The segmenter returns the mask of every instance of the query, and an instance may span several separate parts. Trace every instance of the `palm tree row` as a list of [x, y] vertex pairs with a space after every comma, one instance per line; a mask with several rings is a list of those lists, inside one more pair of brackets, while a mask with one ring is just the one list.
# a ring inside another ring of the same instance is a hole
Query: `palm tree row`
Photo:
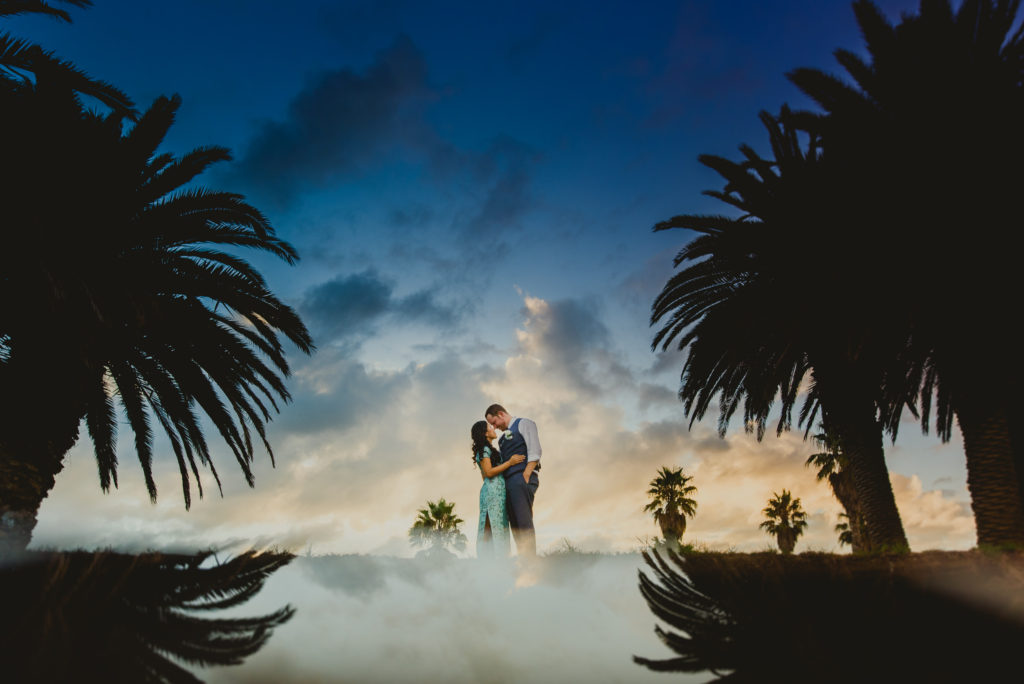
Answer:
[[669, 281], [653, 305], [652, 324], [661, 324], [653, 346], [688, 348], [679, 394], [691, 423], [702, 418], [717, 397], [721, 433], [742, 403], [746, 426], [761, 438], [779, 397], [779, 432], [789, 428], [799, 395], [807, 390], [797, 421], [809, 431], [820, 415], [840, 444], [870, 549], [908, 548], [884, 460], [883, 433], [896, 437], [904, 406], [920, 416], [927, 432], [933, 405], [939, 437], [949, 439], [955, 415], [963, 436], [979, 545], [1024, 544], [1021, 452], [1014, 455], [1011, 424], [1021, 366], [1012, 349], [1012, 318], [1003, 311], [999, 295], [1013, 287], [1012, 251], [1001, 247], [1006, 229], [1019, 223], [1014, 200], [1021, 172], [999, 162], [1024, 150], [1024, 31], [1013, 31], [1020, 0], [965, 0], [955, 12], [947, 0], [923, 1], [919, 12], [892, 26], [873, 3], [863, 0], [853, 4], [870, 59], [839, 49], [835, 55], [855, 84], [812, 69], [799, 69], [788, 75], [824, 112], [761, 113], [773, 155], [766, 159], [744, 144], [739, 163], [706, 154], [699, 159], [726, 179], [725, 189], [706, 193], [738, 209], [740, 217], [683, 214], [657, 225], [656, 230], [682, 228], [698, 234], [675, 258], [684, 268]]
[[[252, 487], [253, 442], [258, 439], [272, 456], [264, 425], [289, 394], [282, 379], [290, 373], [281, 335], [306, 354], [313, 350], [310, 335], [296, 313], [270, 291], [260, 273], [233, 252], [239, 247], [267, 252], [294, 264], [298, 257], [293, 247], [276, 236], [267, 219], [239, 195], [192, 186], [193, 180], [211, 165], [230, 158], [226, 148], [204, 146], [179, 157], [157, 151], [173, 121], [181, 99], [160, 97], [129, 127], [130, 109], [116, 105], [103, 114], [86, 109], [78, 94], [98, 95], [76, 72], [35, 59], [33, 78], [0, 78], [0, 133], [3, 137], [2, 192], [5, 245], [0, 260], [0, 549], [24, 549], [31, 536], [37, 511], [76, 440], [83, 418], [94, 446], [101, 488], [117, 487], [116, 432], [119, 406], [128, 420], [150, 497], [155, 501], [158, 489], [151, 473], [155, 430], [163, 432], [178, 462], [186, 508], [191, 504], [191, 479], [202, 496], [198, 464], [208, 467], [219, 487], [221, 482], [199, 420], [202, 413], [211, 420]], [[4, 3], [0, 7], [0, 17], [21, 6], [37, 8], [45, 3]]]

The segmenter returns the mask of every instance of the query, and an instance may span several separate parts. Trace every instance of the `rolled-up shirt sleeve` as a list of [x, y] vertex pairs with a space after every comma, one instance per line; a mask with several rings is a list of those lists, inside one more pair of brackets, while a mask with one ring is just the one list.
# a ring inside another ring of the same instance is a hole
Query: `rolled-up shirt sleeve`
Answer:
[[542, 450], [536, 424], [531, 420], [525, 418], [520, 420], [518, 428], [526, 443], [527, 449], [527, 462], [539, 461], [542, 454]]

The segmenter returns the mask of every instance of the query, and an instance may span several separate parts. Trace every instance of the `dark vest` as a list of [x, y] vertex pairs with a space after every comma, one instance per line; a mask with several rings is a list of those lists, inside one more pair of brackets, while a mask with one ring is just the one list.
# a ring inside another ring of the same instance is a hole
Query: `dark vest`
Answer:
[[[524, 438], [518, 430], [519, 419], [517, 418], [509, 427], [512, 436], [507, 438], [503, 437], [499, 440], [499, 446], [501, 458], [501, 463], [509, 460], [513, 455], [518, 454], [528, 455], [527, 450], [527, 446]], [[505, 470], [503, 474], [506, 479], [510, 478], [513, 474], [520, 474], [526, 469], [527, 461], [522, 462], [514, 465]]]

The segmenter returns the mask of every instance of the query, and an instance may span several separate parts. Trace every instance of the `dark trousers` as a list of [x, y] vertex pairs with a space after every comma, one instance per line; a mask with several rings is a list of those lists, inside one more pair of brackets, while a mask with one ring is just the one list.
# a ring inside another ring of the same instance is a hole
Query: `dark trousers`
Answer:
[[517, 472], [505, 480], [507, 505], [510, 524], [513, 530], [533, 530], [533, 504], [536, 492], [539, 486], [539, 478], [537, 472], [532, 472], [529, 483], [524, 480], [522, 472]]

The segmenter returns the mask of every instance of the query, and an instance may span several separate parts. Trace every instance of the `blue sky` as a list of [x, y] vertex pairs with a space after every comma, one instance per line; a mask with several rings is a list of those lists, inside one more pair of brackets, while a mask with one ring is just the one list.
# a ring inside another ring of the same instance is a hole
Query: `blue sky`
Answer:
[[[158, 471], [159, 504], [149, 505], [127, 441], [123, 444], [121, 490], [100, 494], [88, 443], [79, 443], [41, 515], [36, 544], [200, 544], [256, 537], [329, 550], [408, 554], [404, 532], [428, 497], [455, 500], [473, 535], [479, 478], [469, 466], [468, 429], [492, 400], [538, 421], [546, 453], [537, 513], [541, 549], [567, 537], [590, 549], [623, 549], [658, 531], [642, 512], [645, 484], [661, 465], [683, 465], [696, 474], [700, 507], [690, 533], [710, 544], [755, 550], [768, 544], [756, 522], [771, 491], [790, 487], [813, 513], [806, 544], [833, 549], [836, 505], [801, 462], [813, 449], [795, 434], [757, 444], [736, 424], [725, 442], [713, 435], [714, 417], [688, 433], [675, 393], [682, 358], [650, 352], [649, 305], [671, 273], [671, 258], [689, 236], [683, 232], [652, 233], [652, 225], [675, 214], [723, 210], [700, 191], [720, 188], [718, 177], [695, 161], [701, 152], [732, 156], [740, 142], [765, 148], [758, 111], [810, 105], [784, 77], [798, 65], [836, 69], [830, 53], [837, 47], [862, 50], [852, 12], [847, 2], [468, 3], [464, 2], [98, 2], [67, 25], [39, 16], [6, 20], [4, 29], [38, 42], [124, 90], [143, 108], [159, 94], [181, 93], [184, 103], [164, 149], [178, 153], [206, 143], [229, 146], [236, 159], [202, 179], [208, 185], [243, 192], [301, 252], [298, 267], [259, 260], [276, 292], [302, 312], [320, 348], [310, 360], [294, 355], [293, 402], [270, 427], [279, 467], [259, 463], [255, 491], [225, 471], [225, 499], [209, 495], [185, 514], [171, 461]], [[914, 547], [965, 548], [974, 543], [958, 434], [946, 447], [908, 423], [888, 458], [905, 523]], [[879, 3], [893, 20], [917, 3], [896, 0]]]

